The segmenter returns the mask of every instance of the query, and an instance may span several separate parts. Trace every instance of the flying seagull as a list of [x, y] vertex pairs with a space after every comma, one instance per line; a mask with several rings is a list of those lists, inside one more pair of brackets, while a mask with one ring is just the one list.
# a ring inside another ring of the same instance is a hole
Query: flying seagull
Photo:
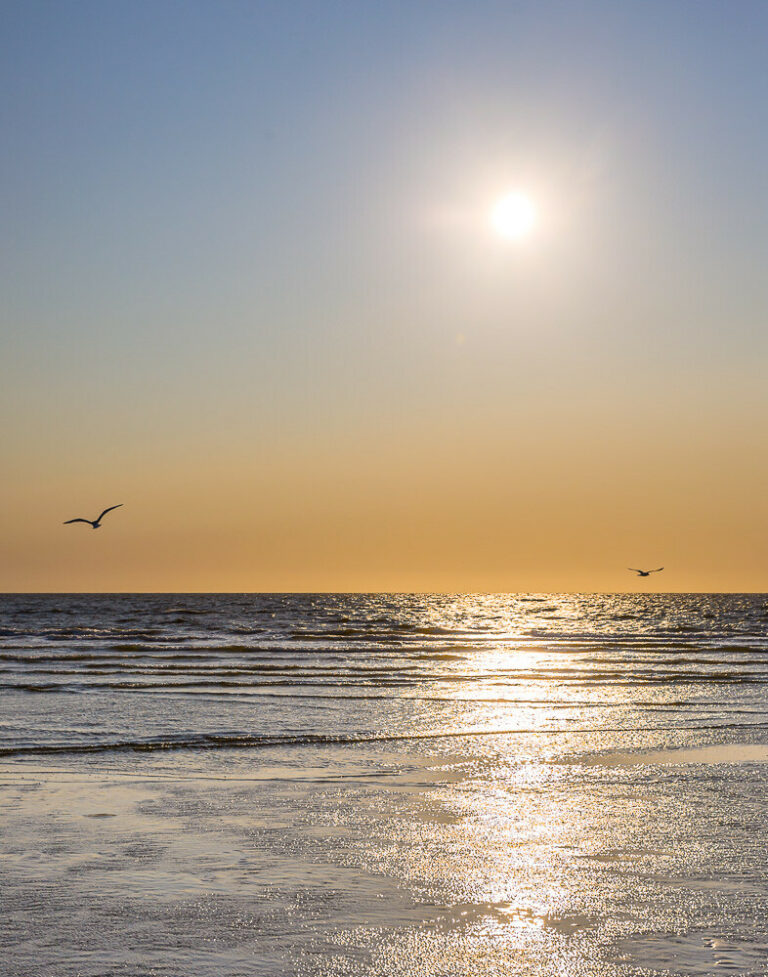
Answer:
[[62, 524], [68, 524], [80, 522], [87, 523], [92, 526], [93, 530], [99, 528], [101, 524], [101, 521], [107, 513], [117, 508], [122, 506], [122, 504], [117, 504], [119, 505], [112, 506], [106, 509], [99, 515], [97, 519], [93, 521], [88, 519], [81, 518], [77, 518], [66, 521]]
[[637, 573], [641, 577], [648, 577], [652, 573], [659, 572], [665, 568], [663, 567], [650, 570], [645, 570], [633, 568], [627, 568], [630, 570]]

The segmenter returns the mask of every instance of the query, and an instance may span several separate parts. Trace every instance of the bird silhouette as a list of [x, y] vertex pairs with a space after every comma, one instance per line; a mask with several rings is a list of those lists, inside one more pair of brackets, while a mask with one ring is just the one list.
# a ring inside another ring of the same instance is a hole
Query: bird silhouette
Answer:
[[630, 570], [637, 573], [641, 577], [648, 577], [652, 573], [659, 572], [665, 568], [663, 567], [650, 570], [645, 570], [633, 568], [627, 568]]
[[106, 509], [98, 516], [96, 520], [92, 520], [81, 518], [77, 518], [65, 521], [63, 524], [68, 524], [80, 522], [86, 523], [92, 526], [93, 530], [99, 528], [101, 524], [101, 521], [106, 514], [114, 509], [122, 506], [122, 504], [117, 504], [119, 505], [112, 506]]

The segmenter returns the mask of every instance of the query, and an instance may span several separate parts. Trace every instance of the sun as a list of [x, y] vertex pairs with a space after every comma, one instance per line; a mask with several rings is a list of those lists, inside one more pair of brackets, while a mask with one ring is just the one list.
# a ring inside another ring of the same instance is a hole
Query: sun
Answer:
[[526, 194], [519, 192], [514, 192], [506, 195], [496, 201], [491, 212], [491, 222], [496, 231], [504, 237], [516, 241], [520, 240], [529, 235], [535, 226], [537, 218], [537, 210], [532, 200]]

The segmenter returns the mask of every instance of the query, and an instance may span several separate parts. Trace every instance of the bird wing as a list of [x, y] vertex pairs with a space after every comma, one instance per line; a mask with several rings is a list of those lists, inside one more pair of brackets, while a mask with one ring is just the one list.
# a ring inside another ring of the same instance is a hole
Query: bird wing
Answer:
[[117, 504], [119, 505], [112, 506], [104, 510], [99, 516], [95, 522], [100, 522], [107, 513], [117, 508], [122, 506], [124, 504]]
[[63, 524], [69, 524], [79, 522], [87, 523], [91, 525], [93, 523], [89, 520], [81, 518], [76, 518], [64, 522]]
[[641, 573], [644, 572], [640, 570], [635, 568], [627, 568], [627, 569], [637, 573]]
[[659, 568], [657, 568], [653, 570], [648, 571], [650, 572], [659, 572], [665, 568], [663, 567]]

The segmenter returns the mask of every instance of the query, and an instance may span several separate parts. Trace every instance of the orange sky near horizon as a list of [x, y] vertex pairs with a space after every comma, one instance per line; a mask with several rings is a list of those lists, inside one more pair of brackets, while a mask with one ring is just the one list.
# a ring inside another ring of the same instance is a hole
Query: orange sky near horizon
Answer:
[[[226, 446], [213, 435], [193, 450], [189, 443], [116, 453], [86, 455], [67, 443], [28, 455], [27, 465], [16, 468], [7, 484], [0, 526], [5, 551], [0, 566], [0, 589], [7, 591], [531, 591], [761, 591], [765, 577], [765, 557], [753, 527], [768, 516], [765, 492], [768, 464], [752, 452], [754, 429], [743, 423], [698, 424], [695, 408], [687, 424], [670, 425], [659, 404], [611, 415], [595, 403], [591, 417], [582, 405], [566, 415], [555, 409], [525, 427], [511, 418], [506, 439], [477, 412], [473, 420], [437, 438], [432, 421], [373, 432], [370, 426], [277, 444], [257, 441], [244, 457], [238, 439]], [[95, 532], [83, 524], [64, 526], [62, 520], [76, 516], [95, 517], [104, 506], [123, 502]], [[648, 580], [638, 580], [626, 566], [667, 568]], [[734, 473], [740, 478], [740, 505], [733, 505]], [[53, 457], [56, 480], [44, 477]]]

